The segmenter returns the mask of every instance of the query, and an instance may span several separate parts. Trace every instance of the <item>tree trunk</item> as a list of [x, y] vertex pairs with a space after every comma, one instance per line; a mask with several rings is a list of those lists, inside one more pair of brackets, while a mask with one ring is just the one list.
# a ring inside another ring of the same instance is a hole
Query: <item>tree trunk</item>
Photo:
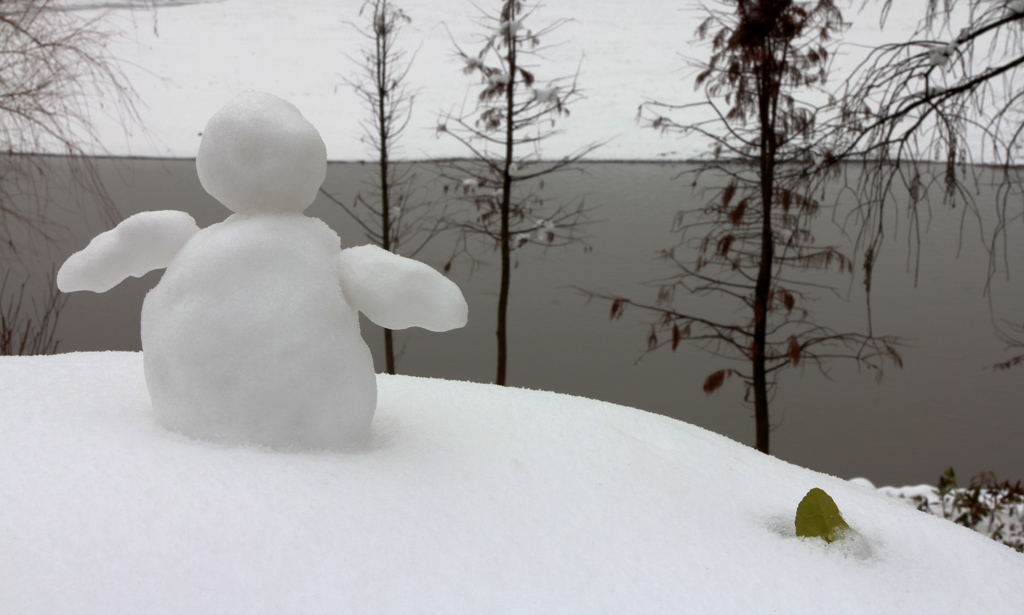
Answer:
[[753, 346], [751, 354], [753, 378], [756, 434], [756, 449], [764, 453], [769, 454], [769, 415], [765, 347], [766, 349], [767, 326], [774, 250], [770, 217], [771, 203], [772, 177], [769, 173], [773, 171], [773, 165], [766, 155], [762, 153], [761, 176], [763, 221], [762, 228], [760, 261], [755, 285], [754, 308], [754, 327]]
[[[379, 19], [375, 19], [377, 71], [376, 77], [377, 99], [377, 113], [379, 164], [381, 199], [381, 241], [383, 250], [391, 251], [391, 230], [389, 190], [389, 158], [388, 154], [390, 121], [387, 114], [386, 101], [389, 93], [388, 54], [386, 46], [386, 35], [377, 24]], [[391, 375], [396, 373], [392, 331], [384, 328], [386, 365], [386, 372]], [[386, 19], [387, 1], [377, 7], [383, 19]]]
[[[508, 34], [508, 63], [509, 77], [506, 89], [505, 130], [505, 153], [500, 211], [501, 222], [500, 229], [501, 276], [498, 306], [498, 321], [497, 326], [498, 350], [496, 384], [506, 385], [507, 357], [507, 317], [511, 271], [510, 207], [512, 181], [510, 169], [513, 160], [514, 114], [514, 89], [516, 70], [516, 41], [514, 33], [510, 30]], [[515, 2], [509, 2], [508, 23], [514, 21]]]
[[762, 226], [760, 258], [754, 296], [754, 333], [751, 354], [754, 392], [756, 443], [757, 450], [769, 455], [769, 435], [770, 431], [767, 371], [765, 351], [774, 259], [774, 247], [771, 216], [773, 197], [776, 148], [774, 103], [778, 89], [770, 48], [766, 45], [762, 50], [761, 73], [758, 86], [758, 104], [760, 131], [760, 177]]
[[753, 378], [756, 436], [756, 449], [764, 453], [769, 454], [769, 423], [768, 390], [765, 350], [773, 255], [773, 245], [771, 235], [771, 226], [769, 216], [771, 202], [769, 198], [762, 207], [765, 221], [762, 226], [762, 244], [758, 274], [755, 286], [754, 309], [754, 327], [753, 346], [751, 354]]
[[506, 385], [507, 357], [507, 313], [510, 283], [510, 249], [508, 233], [508, 214], [504, 208], [502, 214], [501, 247], [501, 276], [498, 306], [498, 320], [496, 333], [498, 344], [496, 384], [501, 385]]
[[[382, 197], [381, 201], [382, 213], [382, 248], [388, 251], [392, 248], [390, 240], [391, 228], [388, 184], [389, 180], [388, 169], [389, 165], [386, 146], [381, 147], [380, 165]], [[392, 330], [384, 328], [386, 373], [395, 375], [396, 371]]]
[[396, 374], [393, 338], [393, 331], [385, 328], [384, 331], [385, 349], [386, 361], [386, 373], [391, 374]]

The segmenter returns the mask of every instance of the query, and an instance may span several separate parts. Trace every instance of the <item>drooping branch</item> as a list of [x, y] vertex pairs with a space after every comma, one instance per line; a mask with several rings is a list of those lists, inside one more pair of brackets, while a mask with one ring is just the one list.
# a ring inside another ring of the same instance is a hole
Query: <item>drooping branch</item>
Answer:
[[[933, 2], [912, 40], [886, 45], [871, 51], [838, 97], [829, 137], [820, 145], [834, 160], [864, 159], [849, 186], [861, 206], [856, 214], [861, 227], [858, 243], [876, 260], [883, 244], [883, 237], [901, 232], [893, 227], [905, 218], [909, 262], [917, 272], [922, 236], [919, 211], [936, 199], [951, 208], [962, 206], [961, 236], [967, 212], [974, 216], [988, 254], [986, 294], [996, 273], [1008, 273], [1010, 246], [1005, 243], [1006, 221], [1024, 216], [1024, 208], [1020, 208], [1022, 179], [1020, 153], [1024, 144], [1024, 119], [1019, 108], [1024, 96], [1024, 41], [1020, 28], [1024, 23], [1024, 6], [1013, 3], [983, 3], [977, 0], [952, 0], [941, 5]], [[990, 302], [997, 335], [1011, 346], [1024, 346], [1024, 338], [1005, 328], [994, 304]], [[997, 192], [995, 199], [978, 199], [978, 188], [987, 173]], [[960, 30], [954, 38], [943, 40], [942, 33]]]

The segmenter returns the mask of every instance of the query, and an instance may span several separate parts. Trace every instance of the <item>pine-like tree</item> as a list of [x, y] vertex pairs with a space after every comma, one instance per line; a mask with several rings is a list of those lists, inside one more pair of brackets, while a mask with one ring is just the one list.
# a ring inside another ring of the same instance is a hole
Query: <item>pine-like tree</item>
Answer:
[[[402, 26], [411, 23], [411, 18], [391, 0], [366, 0], [359, 12], [367, 21], [365, 26], [352, 25], [367, 42], [358, 59], [359, 69], [356, 75], [346, 80], [363, 102], [369, 117], [361, 122], [364, 131], [363, 140], [369, 147], [375, 159], [375, 178], [368, 193], [359, 193], [352, 204], [347, 203], [321, 188], [321, 193], [345, 211], [362, 229], [370, 241], [386, 250], [413, 258], [438, 232], [440, 226], [431, 218], [429, 202], [414, 199], [416, 178], [412, 164], [395, 162], [400, 139], [410, 120], [414, 96], [407, 88], [407, 77], [412, 61], [398, 43]], [[393, 330], [384, 329], [386, 373], [396, 374], [396, 359]]]
[[483, 16], [486, 35], [478, 53], [469, 53], [456, 45], [465, 73], [478, 77], [480, 89], [475, 110], [465, 115], [445, 117], [438, 125], [439, 135], [457, 139], [468, 151], [468, 159], [443, 162], [441, 167], [447, 193], [467, 203], [460, 215], [448, 217], [449, 226], [460, 232], [453, 257], [471, 253], [476, 241], [495, 249], [500, 253], [501, 267], [497, 313], [497, 384], [506, 384], [508, 352], [508, 314], [514, 251], [533, 245], [562, 246], [579, 241], [576, 231], [585, 213], [582, 200], [568, 205], [540, 198], [544, 177], [571, 167], [598, 146], [592, 144], [558, 160], [543, 160], [542, 143], [555, 133], [556, 118], [569, 115], [569, 105], [580, 97], [575, 75], [545, 80], [539, 73], [538, 62], [544, 59], [541, 40], [565, 22], [559, 20], [539, 29], [531, 29], [537, 9], [516, 0], [503, 0], [500, 12]]

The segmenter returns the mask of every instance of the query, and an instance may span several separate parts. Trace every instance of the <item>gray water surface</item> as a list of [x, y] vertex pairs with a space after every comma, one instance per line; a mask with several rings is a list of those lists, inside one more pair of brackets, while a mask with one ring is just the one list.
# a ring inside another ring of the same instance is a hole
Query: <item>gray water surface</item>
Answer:
[[[834, 363], [826, 376], [814, 368], [784, 371], [772, 407], [772, 452], [783, 460], [846, 478], [865, 476], [877, 484], [933, 483], [949, 465], [963, 478], [988, 469], [1005, 478], [1024, 478], [1021, 442], [1024, 431], [1024, 368], [1001, 372], [983, 368], [1009, 356], [993, 333], [988, 305], [983, 295], [988, 258], [969, 219], [961, 242], [961, 212], [935, 207], [924, 242], [917, 286], [907, 265], [905, 236], [901, 235], [886, 244], [883, 261], [876, 268], [872, 301], [875, 333], [907, 337], [903, 370], [889, 366], [882, 380], [852, 365]], [[630, 309], [622, 320], [609, 321], [609, 303], [589, 300], [572, 287], [621, 294], [652, 303], [657, 289], [641, 284], [672, 273], [655, 254], [676, 242], [669, 225], [679, 207], [696, 201], [687, 183], [675, 179], [684, 166], [670, 163], [592, 163], [583, 172], [547, 180], [542, 193], [548, 198], [586, 198], [591, 222], [584, 231], [591, 249], [520, 250], [511, 287], [509, 384], [608, 401], [674, 417], [751, 445], [755, 436], [752, 411], [742, 404], [743, 388], [735, 379], [709, 397], [700, 386], [709, 373], [731, 364], [684, 343], [676, 350], [645, 354], [648, 317]], [[440, 334], [417, 330], [396, 333], [400, 374], [492, 382], [494, 371], [498, 255], [484, 252], [485, 265], [472, 273], [468, 264], [457, 262], [449, 275], [463, 290], [470, 305], [470, 322], [466, 329]], [[100, 160], [100, 167], [111, 194], [124, 217], [143, 210], [182, 209], [192, 214], [202, 228], [225, 218], [230, 213], [200, 188], [192, 160]], [[158, 282], [162, 271], [127, 280], [106, 294], [74, 293], [59, 320], [60, 351], [139, 350], [139, 315], [144, 294]], [[827, 295], [812, 306], [820, 322], [840, 328], [864, 328], [864, 293], [859, 279], [835, 276], [829, 280], [850, 300]], [[34, 262], [34, 277], [81, 248], [107, 225], [73, 210], [59, 214], [64, 228], [57, 243]], [[1017, 249], [1010, 280], [997, 279], [994, 289], [1000, 306], [1024, 307], [1024, 233], [1016, 228], [1009, 237]], [[330, 164], [325, 188], [348, 203], [371, 177], [371, 166], [354, 163]], [[344, 246], [366, 243], [359, 229], [334, 205], [320, 197], [306, 213], [323, 219], [340, 234]], [[439, 269], [451, 254], [451, 239], [441, 236], [418, 257]], [[381, 371], [383, 367], [382, 334], [364, 319], [363, 332]], [[523, 420], [531, 420], [535, 409], [523, 408]]]

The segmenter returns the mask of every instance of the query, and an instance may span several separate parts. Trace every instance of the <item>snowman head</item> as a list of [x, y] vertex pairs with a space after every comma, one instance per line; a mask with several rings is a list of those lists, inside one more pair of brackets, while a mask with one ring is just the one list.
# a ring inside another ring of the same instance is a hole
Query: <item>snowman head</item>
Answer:
[[236, 213], [300, 213], [312, 203], [326, 175], [326, 148], [318, 132], [294, 105], [271, 94], [249, 91], [241, 93], [211, 117], [203, 134], [196, 160], [199, 179], [205, 191]]

